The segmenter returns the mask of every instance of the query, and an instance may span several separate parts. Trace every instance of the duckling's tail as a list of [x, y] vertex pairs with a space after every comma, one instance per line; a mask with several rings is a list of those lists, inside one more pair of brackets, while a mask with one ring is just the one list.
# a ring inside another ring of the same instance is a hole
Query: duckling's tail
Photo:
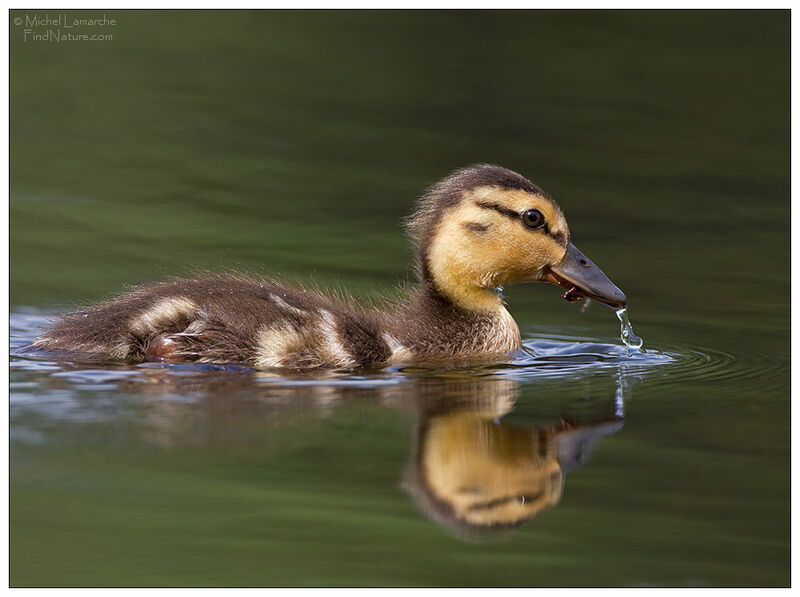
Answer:
[[39, 350], [102, 355], [111, 359], [141, 361], [147, 357], [148, 347], [154, 338], [164, 334], [178, 333], [186, 329], [197, 317], [198, 309], [193, 301], [180, 297], [142, 296], [125, 295], [115, 300], [93, 307], [57, 316], [55, 324], [33, 343], [32, 348]]

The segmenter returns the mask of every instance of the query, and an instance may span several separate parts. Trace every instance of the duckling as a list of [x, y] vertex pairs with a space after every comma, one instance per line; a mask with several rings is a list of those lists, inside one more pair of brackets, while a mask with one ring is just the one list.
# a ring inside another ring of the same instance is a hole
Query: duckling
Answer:
[[626, 304], [626, 297], [605, 274], [571, 243], [566, 218], [552, 197], [520, 174], [496, 165], [480, 164], [457, 170], [427, 190], [405, 224], [416, 249], [418, 285], [405, 299], [384, 309], [362, 306], [350, 299], [334, 298], [304, 287], [288, 287], [275, 281], [236, 274], [199, 276], [139, 286], [114, 299], [58, 317], [54, 325], [32, 344], [35, 349], [89, 354], [96, 358], [134, 361], [157, 360], [241, 364], [256, 368], [353, 368], [381, 366], [405, 362], [508, 354], [521, 347], [520, 331], [496, 289], [516, 282], [548, 282], [567, 289], [562, 296], [572, 302], [586, 296], [618, 309]]

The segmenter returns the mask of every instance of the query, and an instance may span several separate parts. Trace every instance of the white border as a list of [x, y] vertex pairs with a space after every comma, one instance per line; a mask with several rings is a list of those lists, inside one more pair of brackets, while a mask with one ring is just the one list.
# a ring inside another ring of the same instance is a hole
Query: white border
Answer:
[[[782, 1], [760, 6], [738, 2], [705, 1], [700, 6], [695, 2], [645, 2], [619, 1], [613, 5], [600, 1], [529, 2], [506, 0], [488, 5], [484, 0], [440, 0], [399, 2], [395, 0], [348, 0], [344, 1], [316, 0], [258, 2], [238, 0], [223, 7], [209, 2], [174, 1], [165, 3], [149, 0], [137, 3], [136, 9], [281, 8], [363, 9], [368, 8], [393, 9], [472, 8], [515, 9], [791, 9], [795, 3]], [[9, 586], [9, 402], [8, 398], [9, 294], [9, 207], [7, 195], [0, 220], [4, 237], [0, 259], [2, 287], [2, 308], [6, 324], [1, 328], [6, 350], [2, 350], [1, 375], [6, 398], [1, 441], [3, 453], [0, 457], [4, 489], [0, 503], [4, 518], [5, 540], [0, 543], [0, 590]], [[2, 70], [2, 111], [6, 116], [1, 125], [5, 142], [2, 146], [2, 189], [9, 189], [9, 40], [11, 16], [9, 10], [47, 10], [17, 2], [13, 7], [7, 7], [3, 27], [5, 43], [0, 44], [0, 62]], [[124, 2], [69, 2], [53, 0], [46, 5], [48, 10], [89, 9], [123, 10], [135, 8]], [[795, 436], [800, 420], [796, 406], [792, 411], [792, 496], [798, 495], [798, 456], [800, 452]], [[798, 320], [793, 317], [791, 322], [792, 338], [792, 361], [791, 384], [793, 398], [798, 384], [800, 353], [798, 339]], [[792, 242], [792, 312], [797, 314], [800, 303], [800, 285], [798, 281], [798, 245]], [[349, 595], [355, 591], [362, 594], [395, 596], [413, 591], [409, 589], [326, 589], [326, 593]], [[795, 74], [798, 62], [797, 45], [792, 34], [792, 115], [798, 96]], [[160, 589], [94, 589], [92, 595], [118, 594], [131, 595]], [[792, 151], [792, 207], [794, 202], [799, 164], [797, 153]], [[320, 589], [268, 589], [269, 595], [296, 595]], [[792, 586], [799, 586], [798, 565], [800, 554], [792, 549]], [[681, 595], [694, 594], [702, 590], [703, 595], [729, 593], [730, 589], [681, 589]], [[465, 591], [487, 593], [496, 589], [441, 589], [436, 594], [462, 595]], [[798, 209], [791, 209], [792, 241], [798, 226]], [[535, 589], [537, 595], [559, 593], [569, 589]], [[506, 594], [531, 594], [531, 589], [503, 589]], [[231, 589], [204, 589], [202, 594], [221, 594]], [[793, 10], [791, 17], [792, 32], [797, 31], [798, 17]], [[798, 519], [792, 515], [792, 537], [797, 536]], [[796, 122], [792, 119], [791, 139], [793, 149], [796, 136]], [[25, 589], [26, 594], [33, 595], [54, 589]], [[595, 592], [616, 595], [620, 589], [600, 589]], [[264, 589], [238, 589], [238, 593], [264, 592]], [[647, 592], [653, 589], [628, 589], [625, 594]], [[199, 589], [174, 589], [179, 592], [195, 594]], [[753, 593], [762, 589], [740, 589], [736, 593]], [[679, 589], [660, 589], [658, 594], [671, 593]], [[87, 589], [60, 589], [81, 594]], [[419, 595], [421, 590], [413, 590], [414, 595]]]

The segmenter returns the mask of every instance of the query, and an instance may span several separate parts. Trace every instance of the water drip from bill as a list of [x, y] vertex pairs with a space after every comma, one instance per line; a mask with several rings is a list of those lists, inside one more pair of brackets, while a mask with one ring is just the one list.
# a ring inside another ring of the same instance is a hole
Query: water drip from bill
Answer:
[[635, 334], [629, 320], [626, 308], [622, 308], [615, 311], [616, 314], [621, 324], [620, 331], [620, 336], [623, 343], [630, 349], [640, 349], [643, 344], [643, 340]]

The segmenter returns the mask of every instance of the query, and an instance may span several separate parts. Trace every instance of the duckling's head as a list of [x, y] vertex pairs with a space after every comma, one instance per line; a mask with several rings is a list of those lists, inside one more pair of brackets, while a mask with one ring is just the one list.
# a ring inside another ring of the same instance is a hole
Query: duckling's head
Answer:
[[421, 199], [416, 211], [407, 221], [409, 231], [417, 247], [418, 269], [423, 281], [463, 308], [478, 310], [493, 310], [501, 303], [494, 289], [518, 282], [533, 281], [549, 282], [566, 288], [563, 298], [573, 301], [586, 296], [616, 308], [626, 305], [626, 297], [597, 266], [572, 245], [566, 219], [555, 201], [540, 188], [519, 174], [500, 166], [481, 164], [458, 170], [429, 189]]

